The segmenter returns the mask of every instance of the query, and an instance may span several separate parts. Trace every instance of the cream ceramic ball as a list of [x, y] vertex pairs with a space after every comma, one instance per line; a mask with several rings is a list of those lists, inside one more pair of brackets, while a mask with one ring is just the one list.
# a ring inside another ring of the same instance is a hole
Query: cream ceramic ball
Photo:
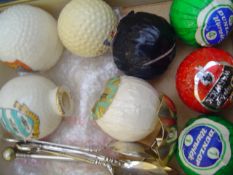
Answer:
[[57, 87], [54, 83], [47, 79], [43, 77], [35, 75], [26, 75], [26, 76], [14, 78], [5, 84], [0, 91], [0, 122], [4, 128], [14, 136], [18, 138], [25, 139], [38, 139], [43, 138], [47, 136], [53, 132], [58, 126], [62, 120], [62, 116], [66, 116], [71, 114], [72, 110], [72, 105], [73, 103], [68, 89], [64, 87]]
[[138, 141], [144, 138], [150, 134], [154, 131], [156, 125], [159, 121], [159, 118], [157, 114], [160, 103], [159, 93], [149, 84], [143, 80], [138, 78], [127, 76], [123, 76], [121, 77], [117, 77], [112, 79], [107, 82], [106, 87], [101, 97], [97, 102], [93, 109], [93, 113], [92, 114], [98, 125], [108, 134], [115, 139], [129, 142]]
[[65, 6], [60, 15], [58, 21], [58, 30], [61, 40], [66, 48], [73, 53], [80, 56], [85, 57], [92, 57], [99, 56], [105, 53], [109, 48], [113, 33], [116, 27], [117, 23], [117, 19], [115, 14], [111, 8], [108, 4], [101, 0], [73, 0]]
[[0, 15], [0, 60], [6, 63], [10, 66], [16, 69], [24, 70], [29, 71], [43, 71], [49, 69], [56, 64], [62, 53], [63, 47], [60, 41], [57, 30], [57, 22], [50, 14], [43, 10], [39, 8], [28, 5], [15, 5], [3, 11]]

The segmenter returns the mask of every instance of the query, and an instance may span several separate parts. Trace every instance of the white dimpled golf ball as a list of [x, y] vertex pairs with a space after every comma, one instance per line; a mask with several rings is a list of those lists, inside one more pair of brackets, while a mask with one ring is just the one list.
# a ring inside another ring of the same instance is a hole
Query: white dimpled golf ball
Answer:
[[41, 71], [46, 70], [50, 68], [55, 65], [59, 58], [63, 50], [63, 47], [60, 41], [57, 30], [57, 22], [50, 14], [43, 10], [39, 8], [28, 5], [15, 5], [3, 11], [0, 15], [0, 60], [7, 63], [15, 68], [22, 68], [28, 70], [37, 71]]
[[111, 40], [111, 36], [116, 27], [117, 19], [115, 14], [111, 8], [108, 4], [101, 0], [73, 0], [65, 6], [60, 15], [58, 21], [58, 30], [61, 40], [67, 49], [73, 53], [80, 56], [87, 57], [93, 57], [101, 55], [106, 52], [109, 48], [109, 41]]

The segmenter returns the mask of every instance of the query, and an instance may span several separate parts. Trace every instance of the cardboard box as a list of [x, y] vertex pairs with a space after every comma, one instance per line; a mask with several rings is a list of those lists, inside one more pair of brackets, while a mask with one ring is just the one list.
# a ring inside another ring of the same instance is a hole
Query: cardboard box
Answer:
[[[180, 131], [183, 127], [187, 120], [193, 117], [197, 117], [199, 114], [191, 110], [186, 106], [182, 102], [178, 96], [175, 85], [175, 79], [176, 71], [179, 65], [184, 58], [191, 52], [197, 48], [189, 46], [178, 40], [177, 45], [177, 53], [176, 57], [166, 72], [162, 75], [154, 78], [151, 82], [158, 90], [163, 92], [167, 94], [175, 103], [178, 110], [178, 127]], [[160, 2], [163, 0], [139, 0], [141, 1], [131, 0], [126, 1], [124, 0], [107, 0], [111, 5], [116, 6], [123, 6], [122, 11], [125, 15], [132, 10], [139, 11], [143, 11], [153, 13], [164, 17], [169, 20], [169, 12], [171, 4], [171, 1], [166, 1]], [[8, 68], [0, 63], [0, 87], [7, 81], [16, 75], [15, 71]], [[44, 4], [41, 0], [42, 4], [36, 4], [54, 13], [57, 13], [61, 8], [68, 0], [60, 0], [57, 2], [58, 0], [53, 0], [57, 3], [57, 6], [51, 6], [52, 1], [48, 4]], [[219, 47], [227, 51], [232, 54], [233, 54], [232, 36], [228, 36], [230, 37], [222, 43]], [[0, 159], [0, 167], [2, 175], [9, 175], [9, 174], [13, 175], [11, 172], [11, 164], [7, 163]], [[223, 115], [231, 121], [233, 122], [233, 117], [230, 116], [233, 112], [233, 108], [221, 113]], [[182, 173], [174, 158], [171, 164], [175, 168], [179, 169], [181, 175]], [[0, 142], [0, 152], [5, 145], [1, 140]], [[137, 6], [142, 3], [144, 5]], [[5, 99], [0, 99], [1, 100]]]

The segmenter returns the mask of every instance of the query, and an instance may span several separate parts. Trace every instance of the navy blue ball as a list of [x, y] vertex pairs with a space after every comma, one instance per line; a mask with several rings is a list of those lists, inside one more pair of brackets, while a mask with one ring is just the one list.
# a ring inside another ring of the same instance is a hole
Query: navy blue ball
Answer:
[[164, 72], [175, 56], [176, 50], [176, 36], [174, 31], [170, 24], [163, 18], [159, 16], [153, 14], [141, 12], [136, 13], [130, 12], [127, 16], [122, 19], [118, 25], [117, 32], [113, 41], [113, 55], [115, 63], [119, 69], [123, 71], [125, 74], [145, 79], [149, 79]]

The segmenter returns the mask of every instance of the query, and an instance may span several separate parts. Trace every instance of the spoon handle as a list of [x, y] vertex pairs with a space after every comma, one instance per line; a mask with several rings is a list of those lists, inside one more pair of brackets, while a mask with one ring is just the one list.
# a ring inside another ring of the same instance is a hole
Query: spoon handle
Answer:
[[70, 158], [74, 160], [81, 161], [91, 164], [107, 167], [109, 166], [107, 165], [116, 166], [121, 166], [122, 164], [122, 162], [118, 160], [114, 159], [113, 158], [102, 155], [98, 155], [91, 153], [79, 151], [77, 152], [72, 152], [75, 154], [70, 154], [69, 152], [61, 150], [58, 151], [49, 149], [44, 149], [39, 151], [41, 151], [41, 153], [47, 153], [48, 155], [52, 155], [60, 157], [65, 157]]
[[[15, 147], [13, 148], [6, 148], [5, 153], [6, 157], [3, 157], [7, 160], [11, 160], [15, 158], [24, 158], [43, 159], [64, 160], [66, 160], [81, 161], [86, 163], [105, 167], [112, 173], [111, 166], [116, 166], [120, 167], [122, 165], [122, 161], [111, 158], [98, 153], [97, 151], [90, 150], [90, 149], [75, 147], [64, 145], [46, 142], [40, 141], [17, 141], [19, 142], [15, 142]], [[9, 157], [10, 153], [12, 153], [12, 157]]]
[[34, 148], [32, 147], [39, 148], [46, 148], [44, 149], [52, 148], [63, 149], [65, 152], [65, 150], [70, 151], [79, 151], [88, 152], [93, 153], [91, 152], [96, 153], [102, 151], [102, 149], [98, 148], [87, 148], [74, 146], [70, 146], [61, 144], [54, 143], [42, 141], [33, 140], [31, 141], [21, 141], [15, 142], [17, 145], [21, 145], [23, 147], [29, 147]]
[[121, 165], [120, 161], [101, 155], [96, 155], [92, 153], [82, 152], [75, 152], [75, 154], [71, 154], [66, 152], [60, 152], [63, 150], [56, 150], [58, 149], [52, 147], [48, 149], [42, 148], [44, 149], [38, 148], [39, 149], [28, 150], [28, 148], [22, 147], [17, 147], [17, 146], [13, 148], [12, 147], [8, 147], [4, 150], [2, 155], [5, 160], [10, 161], [18, 158], [29, 159], [37, 159], [50, 160], [69, 161], [73, 161], [82, 162], [94, 165], [101, 166], [105, 167], [109, 172], [112, 175], [113, 175], [113, 170], [112, 166], [119, 166]]
[[38, 159], [49, 160], [53, 160], [68, 161], [75, 161], [71, 158], [70, 158], [62, 156], [47, 155], [33, 154], [17, 153], [16, 154], [16, 158], [23, 159]]

